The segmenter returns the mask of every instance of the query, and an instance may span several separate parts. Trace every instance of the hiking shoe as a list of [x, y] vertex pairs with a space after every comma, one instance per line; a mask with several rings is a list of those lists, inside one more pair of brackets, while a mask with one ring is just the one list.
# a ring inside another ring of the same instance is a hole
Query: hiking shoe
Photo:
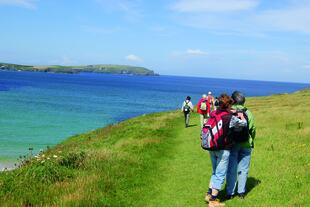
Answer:
[[225, 203], [221, 203], [218, 199], [216, 200], [209, 200], [209, 207], [226, 206], [225, 205]]
[[245, 193], [239, 193], [238, 196], [240, 199], [244, 199], [245, 197]]
[[205, 202], [209, 203], [209, 202], [211, 198], [211, 194], [207, 193], [205, 197]]
[[226, 195], [226, 200], [228, 200], [233, 199], [234, 195]]

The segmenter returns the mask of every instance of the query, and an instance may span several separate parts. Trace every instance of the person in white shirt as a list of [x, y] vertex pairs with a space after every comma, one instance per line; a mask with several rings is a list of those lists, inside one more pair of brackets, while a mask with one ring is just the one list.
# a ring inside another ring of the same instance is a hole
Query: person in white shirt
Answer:
[[184, 114], [185, 122], [185, 127], [189, 127], [189, 124], [190, 114], [193, 110], [194, 109], [193, 105], [191, 101], [191, 97], [189, 96], [188, 95], [182, 105], [182, 109], [181, 109]]

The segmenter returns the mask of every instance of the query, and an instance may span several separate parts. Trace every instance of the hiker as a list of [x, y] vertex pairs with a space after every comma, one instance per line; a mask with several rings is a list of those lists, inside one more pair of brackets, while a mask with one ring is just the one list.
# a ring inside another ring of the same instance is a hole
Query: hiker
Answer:
[[212, 96], [212, 92], [210, 91], [209, 90], [207, 98], [209, 106], [208, 109], [208, 118], [209, 116], [209, 115], [212, 110], [213, 108], [214, 110], [214, 97]]
[[226, 193], [229, 200], [235, 195], [235, 190], [237, 186], [237, 192], [239, 197], [243, 199], [245, 195], [246, 191], [246, 183], [248, 175], [250, 164], [251, 153], [254, 146], [254, 140], [256, 133], [256, 128], [254, 122], [254, 118], [252, 114], [248, 109], [244, 107], [245, 97], [242, 93], [238, 91], [234, 91], [231, 96], [234, 102], [232, 108], [236, 111], [242, 112], [246, 118], [248, 123], [247, 122], [247, 127], [242, 130], [245, 132], [232, 133], [232, 139], [234, 140], [234, 144], [231, 150], [229, 161], [229, 165], [227, 175], [227, 189]]
[[219, 98], [219, 108], [216, 110], [211, 112], [210, 117], [205, 125], [202, 130], [202, 147], [207, 150], [209, 150], [211, 160], [212, 168], [212, 175], [210, 180], [209, 187], [208, 191], [205, 197], [205, 201], [208, 202], [210, 207], [219, 206], [224, 206], [225, 204], [220, 202], [217, 198], [219, 191], [221, 190], [224, 183], [228, 166], [229, 160], [230, 150], [232, 146], [232, 142], [229, 135], [229, 128], [237, 126], [246, 126], [246, 121], [244, 117], [236, 117], [232, 115], [231, 111], [231, 106], [233, 102], [230, 96], [226, 94], [222, 94]]
[[197, 105], [197, 113], [200, 114], [200, 122], [201, 128], [203, 128], [203, 124], [205, 123], [208, 117], [208, 112], [209, 104], [207, 100], [207, 95], [205, 94], [203, 94], [201, 99], [199, 101]]
[[188, 95], [182, 105], [182, 112], [184, 113], [185, 123], [185, 125], [186, 129], [189, 125], [189, 122], [191, 110], [192, 112], [194, 108], [192, 103], [191, 101], [191, 97], [189, 96]]
[[214, 104], [214, 110], [216, 110], [218, 108], [219, 104], [218, 97], [215, 97]]

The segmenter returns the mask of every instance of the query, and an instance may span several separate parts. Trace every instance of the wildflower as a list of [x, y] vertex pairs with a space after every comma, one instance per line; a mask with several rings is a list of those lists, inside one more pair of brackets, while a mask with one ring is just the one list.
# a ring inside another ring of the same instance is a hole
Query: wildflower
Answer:
[[53, 155], [53, 158], [57, 158], [58, 156], [57, 155]]

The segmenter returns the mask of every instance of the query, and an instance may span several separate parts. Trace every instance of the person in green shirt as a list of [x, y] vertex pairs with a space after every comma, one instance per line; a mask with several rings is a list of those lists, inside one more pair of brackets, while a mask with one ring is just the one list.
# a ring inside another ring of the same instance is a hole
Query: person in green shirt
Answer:
[[231, 98], [233, 99], [234, 103], [232, 107], [233, 112], [240, 112], [244, 113], [247, 118], [247, 125], [246, 134], [245, 138], [241, 138], [240, 132], [238, 138], [234, 133], [232, 139], [235, 140], [232, 148], [230, 152], [229, 162], [228, 167], [226, 179], [227, 184], [226, 193], [228, 199], [232, 198], [235, 194], [235, 190], [237, 187], [237, 193], [239, 197], [243, 199], [245, 195], [246, 191], [246, 183], [248, 175], [252, 150], [254, 146], [254, 140], [256, 133], [256, 129], [253, 115], [250, 110], [247, 109], [244, 105], [245, 101], [245, 97], [242, 93], [238, 91], [233, 91]]

